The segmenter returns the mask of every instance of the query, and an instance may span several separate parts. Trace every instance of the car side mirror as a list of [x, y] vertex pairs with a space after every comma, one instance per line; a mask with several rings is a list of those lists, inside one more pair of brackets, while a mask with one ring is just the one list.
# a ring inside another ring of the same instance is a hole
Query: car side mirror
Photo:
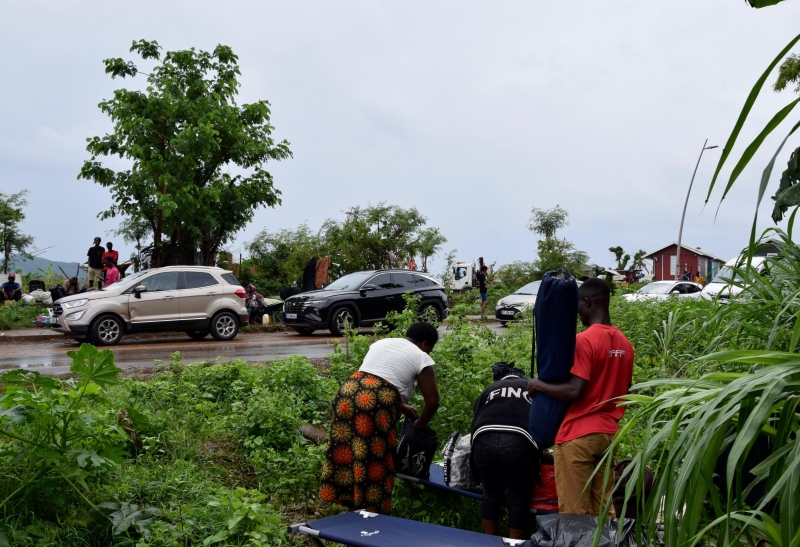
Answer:
[[146, 292], [147, 290], [145, 286], [139, 285], [134, 288], [134, 296], [137, 298], [141, 298], [141, 293]]
[[363, 286], [362, 286], [360, 290], [361, 295], [366, 295], [366, 292], [376, 290], [376, 286], [371, 284], [367, 284]]

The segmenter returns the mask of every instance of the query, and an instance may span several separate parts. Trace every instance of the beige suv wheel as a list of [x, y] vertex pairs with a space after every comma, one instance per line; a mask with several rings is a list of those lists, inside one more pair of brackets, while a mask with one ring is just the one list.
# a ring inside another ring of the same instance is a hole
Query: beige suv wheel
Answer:
[[225, 341], [233, 339], [237, 335], [239, 328], [239, 323], [238, 318], [231, 313], [226, 311], [218, 314], [212, 318], [210, 331], [213, 338], [220, 341]]
[[92, 323], [90, 331], [90, 337], [96, 346], [105, 346], [116, 345], [122, 339], [124, 326], [122, 322], [118, 317], [111, 315], [102, 315]]

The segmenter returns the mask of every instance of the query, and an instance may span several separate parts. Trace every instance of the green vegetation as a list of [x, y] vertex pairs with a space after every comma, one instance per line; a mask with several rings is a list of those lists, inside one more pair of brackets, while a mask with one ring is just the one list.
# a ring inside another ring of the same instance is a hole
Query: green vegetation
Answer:
[[[178, 353], [151, 377], [118, 379], [112, 353], [85, 345], [72, 354], [74, 380], [54, 380], [21, 370], [4, 374], [0, 389], [0, 471], [7, 479], [0, 483], [0, 545], [135, 545], [139, 546], [303, 544], [303, 539], [286, 537], [285, 525], [342, 510], [318, 502], [317, 484], [324, 448], [303, 439], [297, 428], [304, 423], [327, 427], [328, 407], [340, 381], [357, 369], [375, 336], [400, 336], [417, 317], [417, 304], [410, 298], [405, 312], [394, 315], [372, 338], [349, 331], [323, 365], [297, 356], [264, 365], [227, 362], [184, 364]], [[618, 459], [632, 458], [657, 470], [656, 495], [646, 501], [641, 525], [653, 532], [661, 494], [667, 495], [667, 544], [690, 544], [695, 538], [727, 544], [740, 540], [753, 544], [765, 537], [775, 546], [796, 542], [798, 441], [800, 397], [797, 351], [799, 338], [800, 251], [789, 234], [773, 229], [763, 235], [778, 239], [782, 256], [772, 261], [769, 277], [742, 271], [746, 293], [727, 305], [702, 301], [627, 302], [618, 294], [612, 298], [612, 318], [636, 347], [635, 386], [617, 443]], [[452, 431], [468, 431], [474, 400], [491, 378], [490, 364], [502, 360], [529, 369], [531, 346], [530, 313], [498, 336], [487, 327], [467, 321], [468, 304], [455, 303], [447, 333], [433, 351], [443, 404], [432, 424], [442, 438]], [[393, 510], [396, 515], [474, 530], [479, 528], [478, 503], [399, 482]], [[750, 451], [762, 456], [750, 475], [741, 474]], [[713, 471], [723, 482], [710, 480]]]
[[35, 305], [27, 306], [21, 302], [10, 302], [6, 305], [0, 304], [0, 331], [7, 330], [20, 329], [33, 327], [35, 320], [38, 315], [48, 315], [47, 307]]
[[25, 218], [23, 209], [27, 204], [26, 196], [29, 190], [23, 190], [15, 194], [7, 195], [0, 191], [0, 260], [0, 273], [8, 273], [13, 265], [14, 254], [24, 258], [32, 258], [27, 250], [33, 244], [34, 238], [21, 232], [19, 225]]
[[420, 257], [422, 271], [427, 271], [428, 260], [440, 250], [446, 239], [436, 227], [426, 227], [427, 219], [415, 208], [406, 209], [381, 203], [364, 207], [355, 206], [344, 212], [344, 220], [327, 219], [316, 234], [305, 222], [295, 230], [282, 230], [273, 233], [263, 229], [248, 246], [251, 256], [243, 265], [241, 279], [242, 283], [253, 283], [265, 294], [276, 294], [280, 288], [301, 285], [304, 268], [312, 257], [331, 256], [331, 279], [354, 271], [405, 266], [414, 255]]

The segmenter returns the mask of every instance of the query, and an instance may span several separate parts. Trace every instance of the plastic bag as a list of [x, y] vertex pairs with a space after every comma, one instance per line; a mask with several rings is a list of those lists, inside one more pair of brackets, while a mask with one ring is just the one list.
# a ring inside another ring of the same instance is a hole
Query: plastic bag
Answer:
[[[582, 515], [562, 514], [536, 516], [537, 531], [531, 538], [531, 543], [540, 547], [590, 547], [593, 538], [598, 527], [598, 517]], [[624, 519], [621, 535], [618, 533], [619, 519], [608, 519], [603, 526], [599, 547], [637, 547], [634, 537], [634, 521], [630, 519]]]
[[395, 466], [396, 472], [422, 479], [428, 480], [431, 464], [438, 445], [438, 437], [435, 431], [428, 427], [418, 430], [414, 426], [414, 420], [406, 417], [404, 423], [401, 437], [395, 453]]
[[473, 474], [470, 461], [471, 451], [471, 434], [462, 436], [457, 432], [453, 432], [448, 438], [443, 448], [442, 452], [444, 459], [444, 478], [445, 482], [448, 486], [462, 490], [473, 491], [481, 491], [481, 487]]
[[530, 508], [539, 511], [549, 511], [557, 513], [559, 509], [558, 504], [557, 490], [555, 482], [554, 463], [552, 454], [543, 454], [540, 461], [540, 479], [538, 483], [534, 485], [530, 502]]

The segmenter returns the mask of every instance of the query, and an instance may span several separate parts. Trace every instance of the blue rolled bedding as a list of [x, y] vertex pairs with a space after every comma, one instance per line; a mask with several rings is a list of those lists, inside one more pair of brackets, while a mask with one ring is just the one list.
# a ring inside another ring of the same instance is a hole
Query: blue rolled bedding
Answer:
[[[562, 383], [568, 381], [574, 360], [578, 302], [578, 286], [574, 276], [563, 270], [555, 270], [545, 273], [537, 295], [534, 310], [534, 337], [536, 345], [536, 373], [542, 381], [550, 383]], [[540, 451], [553, 445], [559, 428], [570, 404], [560, 401], [538, 392], [531, 403], [528, 428]]]

